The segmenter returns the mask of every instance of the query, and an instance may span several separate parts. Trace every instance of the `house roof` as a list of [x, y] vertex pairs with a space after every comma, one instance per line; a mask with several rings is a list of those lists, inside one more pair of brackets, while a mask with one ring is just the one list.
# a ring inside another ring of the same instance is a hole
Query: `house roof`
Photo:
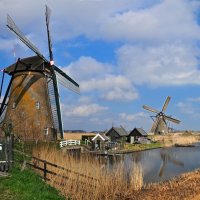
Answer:
[[106, 135], [102, 133], [98, 133], [94, 138], [93, 136], [92, 141], [96, 140], [95, 139], [99, 137], [104, 141], [110, 140], [109, 139]]
[[134, 128], [130, 133], [130, 134], [135, 130], [136, 130], [143, 136], [147, 136], [147, 133], [141, 128]]
[[113, 129], [121, 136], [127, 136], [128, 134], [126, 130], [121, 126], [122, 127], [112, 127], [112, 129]]

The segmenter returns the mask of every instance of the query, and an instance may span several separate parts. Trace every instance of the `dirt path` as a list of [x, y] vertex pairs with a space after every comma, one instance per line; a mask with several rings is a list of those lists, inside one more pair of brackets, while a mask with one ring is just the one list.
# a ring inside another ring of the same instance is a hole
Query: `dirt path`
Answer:
[[153, 184], [148, 186], [140, 192], [134, 193], [134, 196], [126, 199], [129, 200], [127, 199], [140, 200], [189, 200], [200, 200], [200, 170], [198, 170], [194, 172], [187, 173], [171, 181], [164, 182], [160, 184]]

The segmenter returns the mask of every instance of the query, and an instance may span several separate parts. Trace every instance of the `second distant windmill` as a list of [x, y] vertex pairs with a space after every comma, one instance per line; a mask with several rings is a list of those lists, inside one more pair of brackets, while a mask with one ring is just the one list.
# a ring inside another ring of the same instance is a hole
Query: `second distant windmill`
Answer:
[[163, 106], [161, 111], [159, 111], [155, 109], [148, 106], [144, 105], [143, 106], [144, 109], [154, 113], [156, 113], [156, 117], [155, 115], [153, 119], [154, 120], [153, 124], [151, 128], [150, 132], [156, 134], [167, 134], [169, 132], [167, 122], [168, 121], [178, 124], [180, 123], [180, 120], [176, 119], [166, 115], [165, 112], [172, 97], [168, 96]]

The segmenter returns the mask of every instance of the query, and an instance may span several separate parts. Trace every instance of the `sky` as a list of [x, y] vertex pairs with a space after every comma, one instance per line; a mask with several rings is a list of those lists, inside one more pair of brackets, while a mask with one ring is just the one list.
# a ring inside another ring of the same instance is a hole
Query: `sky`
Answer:
[[13, 35], [6, 27], [6, 14], [10, 15], [21, 30], [38, 48], [48, 59], [48, 51], [44, 12], [46, 3], [51, 9], [51, 20], [50, 25], [55, 64], [79, 83], [81, 92], [77, 94], [61, 86], [59, 87], [60, 93], [63, 123], [64, 129], [71, 130], [71, 129], [91, 131], [97, 130], [99, 131], [108, 129], [114, 126], [124, 126], [128, 131], [136, 127], [149, 131], [152, 124], [151, 113], [141, 107], [145, 104], [160, 111], [167, 96], [172, 96], [165, 114], [181, 120], [179, 126], [170, 122], [169, 126], [178, 130], [200, 130], [200, 4], [199, 0], [56, 0], [42, 0], [38, 1], [26, 0], [0, 0], [0, 57], [2, 69], [14, 62], [13, 48], [17, 57], [23, 58], [34, 54]]

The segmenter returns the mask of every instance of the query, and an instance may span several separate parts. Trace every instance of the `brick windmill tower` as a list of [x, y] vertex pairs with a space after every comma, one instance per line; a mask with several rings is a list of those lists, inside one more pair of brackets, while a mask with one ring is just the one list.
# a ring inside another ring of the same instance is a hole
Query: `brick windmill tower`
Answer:
[[[37, 55], [22, 59], [18, 59], [17, 62], [4, 69], [2, 78], [0, 96], [2, 92], [2, 88], [6, 86], [6, 91], [0, 107], [0, 112], [2, 127], [8, 125], [12, 125], [13, 133], [22, 139], [27, 140], [54, 140], [58, 137], [63, 138], [63, 129], [61, 113], [60, 102], [58, 87], [58, 82], [64, 86], [76, 92], [79, 92], [79, 84], [70, 77], [54, 64], [53, 58], [52, 47], [49, 29], [50, 10], [46, 5], [46, 13], [45, 11], [48, 42], [50, 60], [46, 59], [40, 52], [25, 36], [19, 29], [9, 15], [7, 17], [7, 27], [25, 44]], [[6, 74], [10, 75], [10, 81], [8, 85], [4, 86], [4, 75]]]

